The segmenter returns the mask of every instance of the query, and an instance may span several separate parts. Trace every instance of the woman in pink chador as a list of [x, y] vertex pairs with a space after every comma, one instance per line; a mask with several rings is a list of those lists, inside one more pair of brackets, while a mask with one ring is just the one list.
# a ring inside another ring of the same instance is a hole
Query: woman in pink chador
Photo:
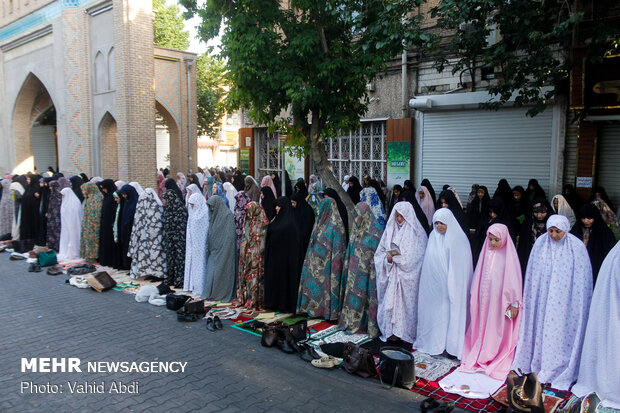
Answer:
[[505, 380], [512, 364], [517, 343], [521, 317], [520, 307], [522, 306], [522, 279], [519, 259], [507, 227], [502, 224], [493, 224], [488, 230], [486, 239], [472, 279], [470, 302], [470, 322], [465, 337], [460, 370], [466, 372], [481, 372], [494, 379]]
[[266, 175], [262, 180], [261, 183], [261, 187], [270, 187], [273, 192], [276, 199], [278, 198], [277, 191], [274, 184], [272, 177], [270, 175]]

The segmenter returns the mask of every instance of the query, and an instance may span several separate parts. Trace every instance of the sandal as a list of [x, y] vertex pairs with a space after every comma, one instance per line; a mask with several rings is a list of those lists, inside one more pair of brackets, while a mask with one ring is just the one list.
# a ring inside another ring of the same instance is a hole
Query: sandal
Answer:
[[341, 363], [336, 358], [332, 356], [327, 356], [329, 357], [323, 357], [319, 359], [312, 360], [311, 363], [314, 367], [321, 368], [333, 368], [339, 365]]
[[429, 397], [423, 401], [420, 407], [420, 411], [423, 413], [427, 413], [428, 411], [436, 408], [440, 406], [439, 402], [431, 397]]

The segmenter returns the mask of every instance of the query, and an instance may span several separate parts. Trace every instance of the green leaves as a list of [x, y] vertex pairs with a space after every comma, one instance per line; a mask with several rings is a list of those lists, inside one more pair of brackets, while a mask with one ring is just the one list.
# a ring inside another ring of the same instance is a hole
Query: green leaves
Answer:
[[189, 32], [184, 30], [184, 21], [179, 7], [175, 5], [166, 6], [164, 0], [153, 0], [153, 8], [155, 15], [153, 24], [154, 32], [154, 44], [157, 46], [181, 50], [186, 50], [189, 46]]
[[197, 87], [197, 130], [199, 136], [215, 137], [221, 119], [225, 113], [225, 109], [222, 101], [225, 95], [225, 91], [223, 87], [224, 81], [224, 66], [221, 61], [208, 55], [201, 55], [198, 59], [196, 65]]

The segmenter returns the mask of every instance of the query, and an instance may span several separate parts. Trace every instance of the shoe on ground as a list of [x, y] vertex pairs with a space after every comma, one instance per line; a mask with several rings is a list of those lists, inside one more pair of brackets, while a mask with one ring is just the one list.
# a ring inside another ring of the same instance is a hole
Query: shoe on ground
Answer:
[[312, 360], [311, 363], [314, 367], [321, 368], [333, 368], [339, 365], [341, 363], [335, 357], [331, 356], [326, 356], [328, 357], [323, 357], [319, 359]]

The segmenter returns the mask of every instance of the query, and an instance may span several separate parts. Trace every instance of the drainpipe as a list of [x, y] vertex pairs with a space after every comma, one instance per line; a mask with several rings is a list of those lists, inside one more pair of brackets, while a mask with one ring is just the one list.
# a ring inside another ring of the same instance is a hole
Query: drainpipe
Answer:
[[405, 47], [402, 54], [401, 67], [402, 101], [402, 107], [401, 105], [402, 113], [402, 117], [403, 119], [408, 117], [408, 81], [407, 58], [407, 48]]
[[191, 141], [192, 133], [191, 122], [192, 118], [191, 113], [192, 113], [191, 106], [191, 71], [193, 63], [193, 59], [186, 59], [187, 88], [187, 103], [188, 107], [187, 124], [187, 129], [188, 137], [187, 135], [188, 153], [188, 168], [190, 175], [192, 172], [192, 148]]

